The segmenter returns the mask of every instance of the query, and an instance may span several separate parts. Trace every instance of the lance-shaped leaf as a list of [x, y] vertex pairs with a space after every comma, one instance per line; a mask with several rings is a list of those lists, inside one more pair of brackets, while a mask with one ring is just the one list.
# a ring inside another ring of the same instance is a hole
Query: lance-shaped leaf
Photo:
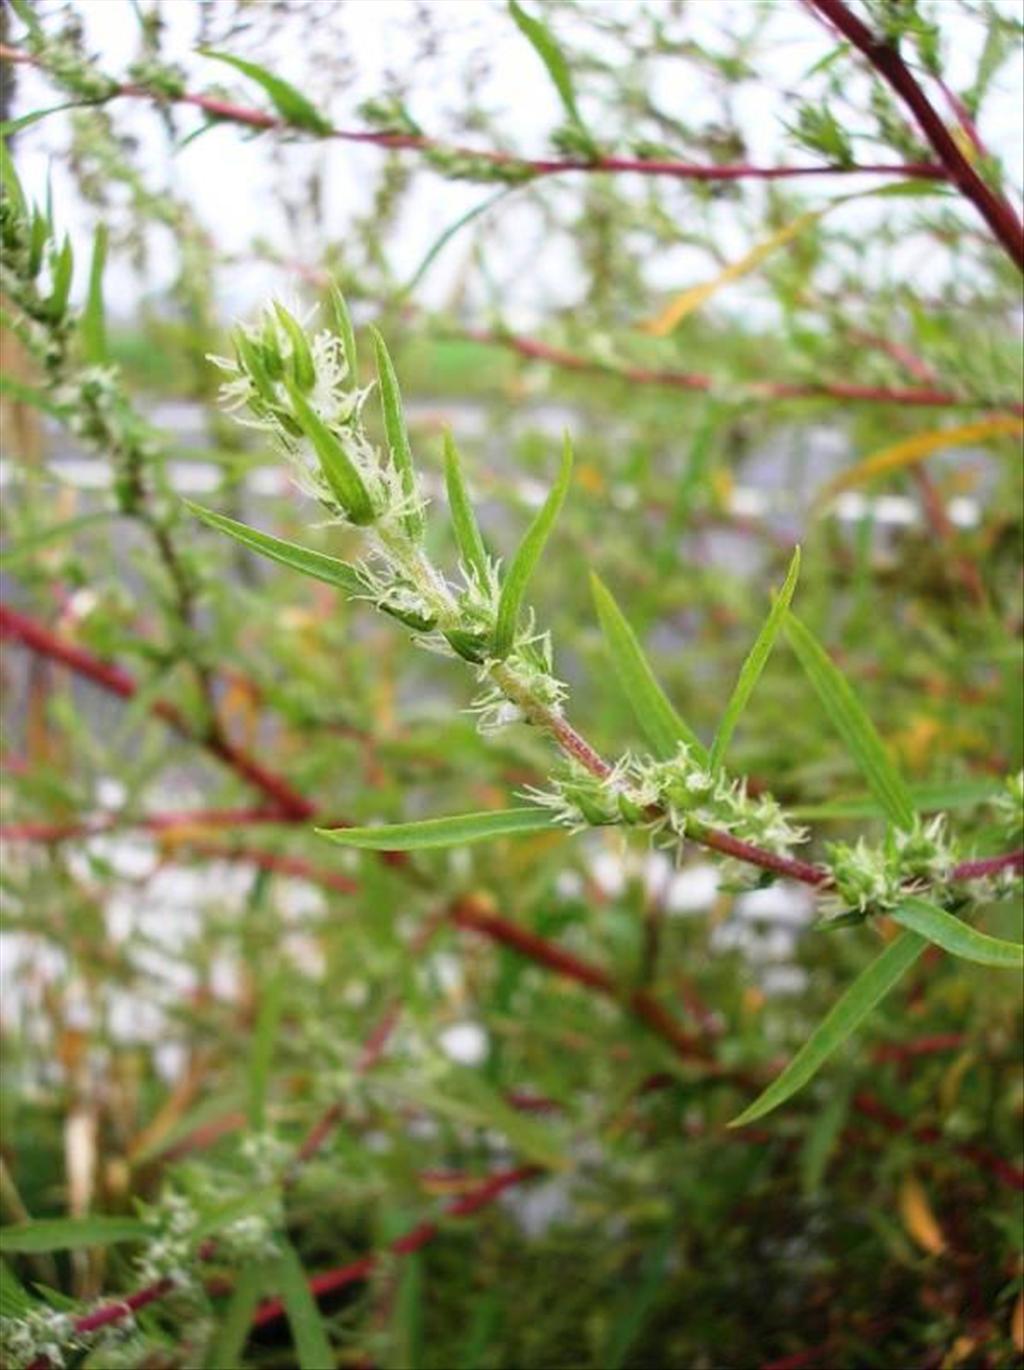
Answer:
[[51, 544], [73, 536], [77, 532], [93, 524], [118, 517], [117, 511], [101, 510], [73, 518], [65, 522], [42, 529], [23, 538], [10, 546], [0, 549], [0, 567], [6, 566]]
[[927, 945], [925, 939], [907, 930], [888, 946], [852, 983], [783, 1071], [749, 1107], [730, 1123], [731, 1127], [743, 1126], [768, 1114], [804, 1087], [827, 1059], [841, 1046], [885, 995], [911, 967]]
[[795, 589], [800, 567], [800, 549], [796, 548], [784, 583], [752, 648], [743, 665], [713, 742], [710, 754], [710, 767], [715, 770], [721, 765], [731, 736], [764, 668], [784, 619]]
[[33, 1253], [76, 1249], [142, 1240], [149, 1230], [141, 1219], [97, 1215], [82, 1218], [62, 1219], [44, 1219], [0, 1228], [0, 1251], [7, 1253]]
[[505, 658], [513, 647], [521, 609], [527, 585], [540, 557], [564, 501], [570, 484], [572, 465], [572, 450], [569, 438], [566, 433], [558, 478], [527, 532], [508, 569], [501, 588], [493, 645], [494, 655], [500, 660]]
[[282, 1242], [284, 1250], [274, 1265], [271, 1277], [277, 1284], [291, 1330], [299, 1370], [329, 1370], [336, 1363], [324, 1326], [322, 1318], [298, 1255], [290, 1244]]
[[50, 224], [48, 220], [37, 208], [33, 207], [30, 230], [28, 271], [33, 280], [37, 276], [42, 264], [44, 249], [50, 233]]
[[269, 975], [264, 983], [258, 1016], [249, 1049], [249, 1124], [257, 1132], [265, 1127], [266, 1104], [272, 1063], [283, 1006], [284, 981], [279, 969]]
[[596, 574], [591, 573], [592, 591], [600, 622], [614, 670], [639, 726], [658, 756], [668, 759], [675, 755], [681, 742], [686, 744], [703, 765], [708, 763], [707, 750], [696, 734], [678, 714], [660, 687], [635, 634], [610, 592]]
[[[265, 533], [225, 516], [183, 499], [187, 508], [209, 526], [234, 538], [253, 551], [312, 578], [320, 580], [356, 597], [370, 597], [370, 588], [352, 566], [336, 558]], [[377, 606], [381, 611], [419, 632], [429, 632], [435, 625], [435, 620], [380, 601]]]
[[290, 359], [293, 379], [299, 390], [306, 393], [312, 390], [316, 382], [316, 371], [308, 339], [303, 328], [290, 312], [278, 302], [273, 302], [275, 315], [288, 336], [292, 350]]
[[500, 191], [488, 197], [461, 215], [443, 231], [433, 243], [412, 275], [401, 289], [400, 293], [402, 297], [409, 295], [421, 281], [440, 253], [460, 230], [520, 187], [512, 185], [503, 187]]
[[257, 1264], [243, 1266], [239, 1272], [204, 1362], [205, 1370], [222, 1370], [226, 1366], [241, 1365], [243, 1352], [255, 1311], [270, 1274], [270, 1266]]
[[23, 215], [27, 212], [25, 196], [19, 177], [8, 149], [5, 137], [0, 136], [0, 186], [10, 198], [18, 212]]
[[267, 94], [281, 118], [288, 124], [325, 136], [332, 132], [331, 125], [293, 85], [257, 64], [224, 52], [201, 48], [200, 52], [208, 58], [228, 64], [259, 84]]
[[996, 938], [978, 931], [933, 903], [917, 897], [909, 897], [890, 914], [894, 921], [918, 934], [953, 955], [984, 965], [1016, 969], [1024, 968], [1024, 945]]
[[186, 500], [182, 501], [190, 511], [210, 527], [235, 539], [251, 550], [314, 579], [327, 583], [349, 594], [365, 593], [365, 585], [354, 569], [346, 563], [336, 558], [260, 531], [236, 520]]
[[374, 343], [385, 433], [392, 461], [400, 476], [403, 492], [410, 506], [402, 520], [408, 534], [415, 542], [422, 539], [424, 525], [423, 516], [418, 497], [416, 478], [398, 381], [384, 340], [377, 329], [371, 328]]
[[327, 484], [343, 510], [354, 524], [364, 526], [373, 522], [376, 515], [370, 495], [358, 471], [338, 438], [326, 425], [293, 384], [286, 382], [295, 420], [314, 448]]
[[787, 612], [785, 623], [788, 638], [826, 712], [886, 814], [897, 827], [907, 831], [913, 827], [914, 805], [906, 783], [889, 757], [882, 741], [849, 684], [810, 631], [792, 612]]
[[46, 303], [46, 309], [50, 319], [59, 320], [63, 317], [67, 305], [73, 274], [73, 252], [70, 240], [66, 235], [61, 248], [51, 261], [51, 293]]
[[578, 128], [582, 130], [584, 126], [577, 104], [570, 67], [550, 29], [541, 21], [525, 12], [516, 0], [509, 0], [509, 11], [516, 25], [533, 47], [546, 69], [569, 119]]
[[450, 430], [445, 429], [444, 438], [444, 457], [446, 490], [453, 528], [460, 556], [465, 567], [483, 588], [488, 582], [488, 558], [464, 478], [458, 453]]
[[93, 365], [101, 365], [108, 361], [103, 293], [103, 280], [108, 244], [108, 232], [105, 224], [99, 224], [95, 234], [90, 270], [87, 298], [80, 320], [80, 331], [83, 353], [87, 362]]
[[338, 335], [341, 341], [344, 355], [348, 369], [348, 379], [354, 387], [358, 382], [358, 353], [351, 316], [343, 292], [335, 285], [331, 285], [330, 298]]
[[710, 281], [687, 288], [675, 297], [654, 317], [640, 325], [643, 331], [656, 337], [664, 337], [673, 332], [685, 318], [701, 307], [722, 288], [755, 270], [766, 258], [815, 223], [833, 206], [821, 210], [805, 212], [784, 226], [723, 270]]
[[34, 111], [19, 117], [0, 122], [0, 137], [5, 137], [22, 131], [52, 114], [79, 107], [86, 102], [80, 101], [69, 101], [56, 106]]
[[871, 454], [836, 476], [818, 495], [818, 503], [823, 502], [842, 491], [866, 484], [882, 476], [921, 462], [932, 454], [952, 447], [963, 446], [1003, 434], [1019, 435], [1024, 432], [1024, 421], [1011, 416], [1003, 415], [960, 426], [920, 433]]
[[441, 1088], [418, 1082], [395, 1087], [396, 1094], [414, 1101], [431, 1111], [458, 1122], [501, 1132], [515, 1150], [529, 1161], [553, 1170], [566, 1170], [573, 1164], [549, 1126], [527, 1116], [513, 1107], [477, 1071], [456, 1067], [447, 1072]]
[[459, 846], [503, 836], [517, 835], [551, 829], [554, 825], [552, 815], [540, 807], [521, 807], [509, 809], [466, 814], [391, 825], [329, 829], [316, 829], [317, 833], [341, 845], [379, 851], [402, 851]]

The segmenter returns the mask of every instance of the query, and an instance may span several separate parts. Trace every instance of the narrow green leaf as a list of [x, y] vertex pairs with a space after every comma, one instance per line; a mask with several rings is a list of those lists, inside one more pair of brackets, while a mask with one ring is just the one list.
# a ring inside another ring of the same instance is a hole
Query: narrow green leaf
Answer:
[[51, 261], [51, 278], [52, 282], [51, 293], [46, 303], [46, 308], [50, 317], [56, 321], [63, 317], [68, 302], [73, 272], [73, 249], [69, 238], [66, 234], [61, 249]]
[[335, 1362], [318, 1307], [308, 1285], [305, 1272], [295, 1249], [288, 1245], [274, 1266], [274, 1275], [292, 1332], [299, 1370], [332, 1370]]
[[250, 1049], [249, 1074], [249, 1125], [258, 1132], [265, 1126], [266, 1098], [272, 1059], [282, 1012], [284, 981], [280, 971], [275, 971], [266, 980], [263, 991], [262, 1000]]
[[148, 1230], [145, 1223], [139, 1218], [97, 1216], [69, 1219], [44, 1219], [0, 1228], [0, 1250], [9, 1253], [30, 1253], [108, 1245], [128, 1241], [138, 1241], [145, 1237]]
[[25, 23], [33, 37], [40, 40], [44, 39], [44, 32], [39, 20], [34, 11], [30, 0], [10, 0], [11, 7], [24, 24]]
[[548, 830], [553, 826], [551, 813], [543, 809], [531, 806], [459, 815], [391, 825], [329, 829], [316, 829], [317, 833], [341, 845], [381, 851], [406, 851], [430, 848], [458, 846], [502, 836]]
[[374, 345], [385, 433], [392, 461], [400, 476], [403, 492], [411, 507], [403, 518], [403, 524], [409, 536], [416, 542], [422, 539], [424, 524], [422, 509], [419, 504], [415, 471], [398, 381], [384, 339], [376, 328], [370, 327]]
[[520, 31], [531, 44], [547, 71], [570, 121], [580, 129], [584, 127], [577, 104], [570, 67], [551, 31], [543, 22], [525, 12], [516, 0], [509, 0], [509, 12]]
[[547, 1169], [566, 1170], [571, 1166], [571, 1160], [552, 1133], [550, 1126], [515, 1109], [477, 1072], [465, 1067], [454, 1067], [444, 1076], [443, 1085], [434, 1086], [418, 1082], [404, 1083], [393, 1088], [404, 1099], [410, 1099], [432, 1112], [470, 1126], [492, 1129], [501, 1133], [522, 1157]]
[[485, 1352], [492, 1343], [501, 1317], [501, 1307], [497, 1294], [493, 1289], [480, 1292], [472, 1304], [468, 1329], [459, 1354], [458, 1370], [480, 1370]]
[[707, 764], [709, 754], [697, 735], [679, 716], [659, 685], [636, 636], [611, 593], [596, 574], [591, 572], [591, 587], [599, 619], [613, 668], [640, 727], [656, 754], [665, 760], [674, 756], [681, 742], [687, 745], [702, 764]]
[[108, 232], [105, 224], [101, 224], [96, 228], [90, 270], [88, 292], [80, 323], [82, 346], [85, 359], [89, 364], [101, 365], [108, 361], [103, 291], [103, 279], [108, 243]]
[[940, 947], [951, 954], [984, 965], [1017, 969], [1024, 967], [1024, 945], [992, 937], [979, 931], [931, 902], [915, 897], [909, 897], [890, 914], [894, 921]]
[[13, 161], [10, 155], [5, 138], [0, 136], [0, 186], [13, 202], [19, 213], [23, 215], [27, 212], [24, 192]]
[[858, 1027], [864, 1019], [915, 962], [927, 945], [925, 939], [910, 931], [903, 933], [860, 973], [781, 1073], [753, 1103], [730, 1123], [730, 1127], [743, 1126], [764, 1116], [794, 1095], [813, 1077], [824, 1062]]
[[239, 1272], [233, 1289], [206, 1356], [205, 1370], [222, 1370], [229, 1366], [240, 1366], [253, 1316], [270, 1273], [267, 1265], [244, 1265]]
[[897, 827], [908, 831], [913, 825], [914, 805], [905, 782], [888, 755], [881, 739], [849, 684], [813, 635], [792, 612], [787, 612], [785, 624], [788, 638], [826, 712], [886, 814]]
[[37, 208], [33, 206], [29, 238], [29, 253], [28, 272], [33, 281], [38, 274], [42, 264], [44, 249], [50, 233], [50, 224], [43, 214]]
[[622, 1370], [637, 1339], [649, 1319], [665, 1281], [669, 1254], [678, 1236], [677, 1222], [674, 1217], [666, 1226], [658, 1239], [645, 1254], [638, 1282], [629, 1286], [623, 1293], [613, 1314], [601, 1359], [603, 1370]]
[[569, 437], [565, 435], [559, 475], [546, 500], [529, 528], [506, 573], [501, 589], [494, 638], [494, 655], [500, 660], [505, 658], [513, 647], [526, 588], [564, 501], [570, 484], [572, 467], [572, 450]]
[[286, 382], [294, 416], [306, 437], [312, 442], [328, 485], [349, 518], [355, 524], [364, 526], [374, 521], [375, 513], [371, 498], [359, 473], [341, 443], [302, 396], [295, 386]]
[[444, 457], [446, 490], [455, 538], [463, 564], [482, 588], [488, 584], [488, 557], [474, 512], [471, 498], [465, 482], [458, 453], [450, 430], [446, 428], [444, 436]]
[[82, 515], [26, 536], [11, 546], [0, 549], [0, 566], [7, 566], [50, 545], [73, 535], [85, 527], [117, 517], [116, 511], [103, 510]]
[[230, 54], [200, 47], [199, 52], [208, 58], [228, 64], [259, 84], [270, 99], [281, 118], [290, 125], [324, 136], [332, 132], [331, 125], [297, 89], [284, 79], [274, 75], [261, 66]]
[[400, 290], [400, 295], [404, 297], [412, 293], [441, 252], [460, 230], [520, 187], [511, 185], [503, 188], [465, 212], [446, 228], [433, 243], [410, 278]]
[[292, 350], [290, 358], [294, 382], [300, 391], [307, 393], [312, 390], [316, 382], [316, 371], [308, 339], [302, 326], [283, 305], [276, 301], [273, 306], [275, 315], [288, 336]]
[[33, 1301], [6, 1262], [0, 1260], [0, 1318], [21, 1318], [32, 1308]]
[[[1003, 783], [997, 779], [985, 779], [934, 784], [910, 785], [909, 790], [915, 812], [935, 812], [972, 808], [989, 801], [1003, 792]], [[805, 820], [820, 820], [876, 817], [885, 813], [877, 800], [870, 795], [795, 807], [789, 811], [794, 818]]]
[[9, 136], [29, 127], [54, 113], [81, 106], [83, 102], [79, 101], [70, 101], [48, 108], [34, 111], [14, 119], [10, 119], [0, 122], [0, 137]]
[[423, 1363], [424, 1282], [422, 1257], [417, 1251], [406, 1256], [402, 1263], [394, 1306], [395, 1338], [399, 1364], [406, 1370], [420, 1370]]
[[314, 579], [320, 580], [351, 595], [364, 593], [366, 588], [356, 571], [348, 564], [338, 559], [263, 532], [185, 499], [183, 501], [188, 510], [210, 527], [235, 539], [251, 550]]
[[358, 356], [354, 330], [349, 310], [344, 295], [336, 285], [331, 285], [330, 298], [335, 318], [338, 335], [341, 340], [344, 354], [348, 367], [348, 378], [353, 385], [358, 385]]
[[820, 1191], [830, 1159], [846, 1121], [849, 1112], [850, 1090], [844, 1086], [832, 1094], [807, 1130], [800, 1150], [799, 1163], [802, 1190], [805, 1196], [813, 1196]]
[[[18, 378], [4, 372], [0, 377], [0, 395], [9, 394], [19, 402], [26, 404], [59, 418], [62, 411], [52, 400], [48, 394], [40, 388], [27, 385]], [[7, 322], [1, 318], [0, 322]]]
[[796, 586], [800, 565], [800, 550], [798, 546], [794, 552], [786, 579], [742, 667], [713, 742], [709, 760], [711, 769], [716, 770], [721, 766], [725, 752], [734, 730], [765, 666], [781, 627]]

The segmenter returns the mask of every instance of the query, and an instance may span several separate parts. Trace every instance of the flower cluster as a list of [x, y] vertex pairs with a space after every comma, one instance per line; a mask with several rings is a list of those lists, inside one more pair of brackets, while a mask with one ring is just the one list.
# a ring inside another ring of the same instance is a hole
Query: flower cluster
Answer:
[[790, 823], [775, 800], [768, 795], [748, 796], [745, 780], [731, 780], [721, 772], [713, 773], [682, 742], [670, 760], [624, 755], [602, 780], [574, 765], [556, 776], [552, 791], [529, 789], [525, 797], [552, 810], [557, 821], [572, 829], [614, 824], [647, 826], [659, 840], [666, 836], [675, 845], [687, 835], [714, 828], [783, 856], [807, 838], [804, 830]]
[[229, 411], [249, 411], [239, 422], [269, 433], [280, 452], [287, 458], [303, 490], [319, 501], [337, 521], [376, 526], [383, 537], [422, 514], [424, 505], [420, 491], [393, 459], [385, 462], [365, 431], [362, 410], [373, 387], [357, 387], [353, 361], [343, 342], [348, 329], [342, 321], [339, 334], [325, 328], [308, 337], [304, 324], [279, 302], [265, 311], [258, 325], [237, 327], [233, 335], [235, 359], [214, 356], [209, 359], [232, 378], [222, 386], [221, 401]]
[[69, 93], [84, 101], [101, 102], [110, 99], [119, 92], [119, 82], [101, 72], [84, 55], [83, 46], [84, 36], [79, 23], [74, 16], [68, 16], [63, 32], [54, 36], [46, 35], [38, 23], [31, 26], [26, 38], [26, 45], [53, 81]]
[[[364, 557], [354, 568], [354, 594], [410, 627], [419, 646], [467, 660], [476, 670], [483, 689], [471, 706], [484, 733], [517, 721], [537, 722], [560, 712], [566, 686], [553, 675], [550, 638], [536, 630], [532, 612], [524, 610], [510, 643], [495, 644], [502, 588], [500, 566], [479, 544], [463, 554], [459, 583], [452, 584], [428, 558], [421, 544], [426, 504], [413, 466], [397, 382], [382, 339], [376, 338], [377, 385], [359, 387], [354, 336], [345, 301], [336, 289], [331, 295], [336, 328], [307, 331], [308, 317], [301, 320], [277, 302], [253, 325], [237, 327], [233, 334], [234, 358], [210, 358], [228, 377], [221, 390], [222, 403], [245, 424], [267, 434], [296, 474], [299, 485], [327, 510], [331, 522], [358, 527], [366, 536]], [[364, 424], [364, 405], [374, 388], [379, 388], [386, 440], [386, 451], [381, 452]]]
[[938, 815], [926, 823], [919, 819], [909, 831], [891, 831], [882, 845], [870, 845], [861, 837], [854, 845], [836, 843], [829, 846], [830, 866], [834, 887], [831, 903], [838, 909], [864, 913], [881, 912], [894, 907], [909, 893], [931, 884], [940, 884], [947, 880], [956, 861], [956, 853], [945, 832], [945, 816]]
[[1005, 781], [1003, 791], [993, 799], [992, 804], [997, 820], [1003, 827], [1009, 840], [1018, 839], [1024, 830], [1024, 769], [1015, 775], [1008, 776]]
[[187, 1288], [192, 1281], [190, 1270], [195, 1255], [196, 1235], [201, 1219], [200, 1211], [189, 1198], [176, 1190], [166, 1190], [158, 1202], [146, 1211], [145, 1217], [156, 1228], [156, 1235], [137, 1259], [137, 1266], [142, 1283], [148, 1284], [166, 1280], [179, 1287]]
[[40, 1361], [51, 1367], [64, 1367], [70, 1354], [81, 1345], [75, 1336], [73, 1316], [45, 1306], [36, 1306], [18, 1316], [4, 1316], [0, 1321], [0, 1347], [3, 1353], [3, 1363], [23, 1367]]

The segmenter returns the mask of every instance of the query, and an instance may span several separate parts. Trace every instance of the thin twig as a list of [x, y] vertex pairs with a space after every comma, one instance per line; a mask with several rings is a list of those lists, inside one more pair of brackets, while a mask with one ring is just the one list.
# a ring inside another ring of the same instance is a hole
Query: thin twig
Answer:
[[976, 208], [1012, 261], [1024, 272], [1024, 233], [1019, 216], [1007, 200], [985, 182], [961, 150], [894, 44], [881, 39], [849, 9], [843, 0], [809, 0], [810, 4], [865, 56], [875, 70], [910, 110], [921, 131], [946, 171], [949, 179]]
[[[795, 166], [763, 166], [750, 163], [724, 164], [698, 164], [670, 159], [650, 159], [609, 156], [586, 158], [528, 158], [505, 152], [484, 150], [446, 142], [422, 135], [371, 130], [347, 130], [331, 127], [313, 137], [366, 145], [390, 151], [413, 151], [436, 157], [443, 172], [443, 159], [464, 159], [492, 167], [500, 174], [537, 178], [573, 173], [635, 174], [697, 182], [771, 181], [822, 176], [880, 175], [919, 180], [946, 180], [947, 172], [941, 163], [826, 164]], [[310, 136], [310, 132], [264, 111], [193, 91], [172, 95], [132, 83], [124, 83], [113, 89], [107, 99], [128, 97], [152, 100], [160, 104], [175, 103], [191, 105], [217, 120], [269, 131], [287, 132], [295, 136]], [[32, 54], [0, 44], [0, 59], [46, 68], [44, 62]]]

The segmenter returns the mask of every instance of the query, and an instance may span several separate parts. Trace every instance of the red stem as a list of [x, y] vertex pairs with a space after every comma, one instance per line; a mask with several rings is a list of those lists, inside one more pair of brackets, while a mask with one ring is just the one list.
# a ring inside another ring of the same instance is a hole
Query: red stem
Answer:
[[515, 951], [536, 963], [621, 1004], [683, 1059], [708, 1061], [707, 1046], [701, 1039], [686, 1033], [663, 1007], [647, 991], [639, 990], [624, 995], [607, 972], [520, 925], [500, 917], [470, 895], [453, 905], [450, 916], [456, 926], [479, 933]]
[[[317, 136], [392, 150], [408, 150], [467, 158], [537, 177], [573, 173], [636, 173], [642, 175], [705, 182], [728, 182], [746, 179], [770, 181], [793, 178], [862, 174], [898, 176], [911, 179], [942, 180], [948, 176], [944, 167], [936, 162], [853, 165], [761, 166], [753, 164], [703, 165], [680, 161], [613, 157], [546, 159], [530, 159], [508, 153], [483, 150], [447, 143], [421, 135], [367, 130], [351, 131], [332, 128]], [[263, 111], [208, 95], [188, 92], [171, 96], [128, 82], [116, 88], [111, 97], [145, 98], [161, 103], [181, 103], [195, 106], [213, 117], [254, 128], [301, 133], [301, 129]], [[0, 59], [40, 66], [45, 65], [34, 55], [0, 44]]]
[[867, 58], [878, 74], [907, 106], [950, 179], [976, 208], [1013, 262], [1024, 272], [1024, 230], [1014, 208], [984, 181], [965, 156], [895, 46], [878, 37], [840, 0], [808, 0], [829, 22]]
[[[939, 1128], [930, 1126], [917, 1127], [888, 1108], [874, 1095], [864, 1090], [855, 1095], [853, 1102], [858, 1112], [874, 1121], [893, 1134], [906, 1133], [916, 1141], [924, 1144], [949, 1143]], [[970, 1143], [960, 1143], [952, 1146], [953, 1151], [991, 1174], [1010, 1187], [1019, 1190], [1024, 1190], [1024, 1170], [984, 1148]]]
[[[529, 359], [540, 360], [571, 370], [608, 374], [633, 383], [690, 391], [707, 392], [719, 384], [717, 378], [705, 373], [687, 373], [632, 366], [620, 367], [533, 339], [508, 333], [468, 329], [458, 335], [485, 345], [506, 347]], [[904, 406], [938, 407], [993, 408], [989, 403], [965, 398], [943, 389], [926, 387], [885, 387], [846, 382], [797, 383], [770, 381], [749, 382], [746, 388], [751, 395], [772, 399], [829, 397], [846, 401], [888, 403]], [[1015, 414], [1024, 414], [1024, 403], [1005, 407]]]
[[160, 832], [182, 828], [234, 826], [249, 826], [259, 824], [280, 824], [287, 821], [278, 809], [241, 808], [237, 809], [213, 809], [173, 812], [136, 816], [111, 813], [66, 823], [26, 822], [0, 825], [0, 840], [54, 843], [129, 828]]
[[[287, 780], [271, 771], [228, 740], [218, 736], [205, 736], [196, 732], [176, 707], [167, 700], [156, 700], [148, 711], [170, 725], [180, 736], [202, 747], [267, 797], [285, 814], [297, 820], [308, 819], [316, 812], [315, 806], [296, 791]], [[13, 638], [37, 653], [59, 662], [81, 676], [122, 698], [133, 698], [138, 688], [135, 679], [120, 667], [103, 661], [86, 650], [55, 635], [50, 629], [7, 605], [0, 603], [0, 636]]]
[[950, 878], [955, 881], [966, 881], [983, 878], [1007, 870], [1024, 871], [1024, 848], [995, 856], [962, 862], [953, 869]]
[[[538, 1166], [524, 1166], [493, 1175], [469, 1192], [460, 1196], [444, 1208], [444, 1215], [451, 1217], [470, 1216], [491, 1203], [506, 1190], [543, 1173]], [[316, 1296], [325, 1295], [367, 1278], [378, 1262], [378, 1256], [372, 1253], [340, 1268], [312, 1277], [309, 1282], [310, 1291]], [[440, 1230], [437, 1224], [428, 1221], [419, 1224], [390, 1244], [389, 1251], [399, 1255], [409, 1254], [419, 1249], [435, 1238]], [[262, 1304], [253, 1318], [253, 1326], [259, 1327], [275, 1320], [285, 1311], [281, 1299], [272, 1299]]]

